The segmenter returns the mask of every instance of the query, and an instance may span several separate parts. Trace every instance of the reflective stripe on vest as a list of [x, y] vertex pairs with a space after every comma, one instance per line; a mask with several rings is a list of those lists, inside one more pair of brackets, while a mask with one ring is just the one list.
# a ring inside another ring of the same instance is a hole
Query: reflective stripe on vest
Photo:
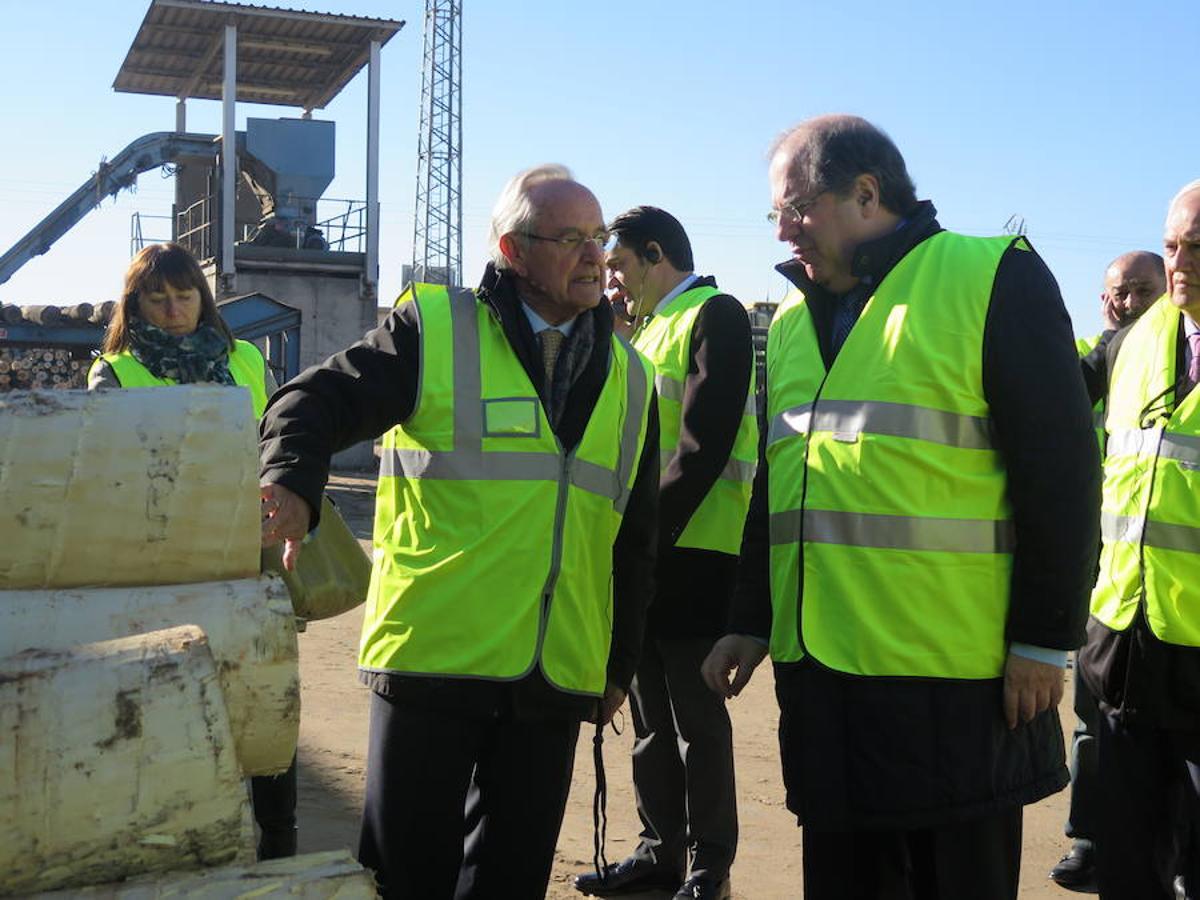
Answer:
[[[685, 384], [690, 358], [693, 327], [705, 303], [721, 293], [716, 287], [702, 286], [687, 290], [671, 300], [634, 335], [633, 344], [655, 366], [655, 384], [659, 399], [660, 445], [660, 469], [665, 471], [677, 454], [682, 419]], [[729, 458], [678, 537], [675, 546], [703, 549], [734, 555], [739, 554], [742, 533], [757, 462], [757, 424], [754, 402], [754, 371], [751, 361], [747, 394]]]
[[1200, 434], [1200, 390], [1193, 390], [1176, 406], [1177, 336], [1181, 327], [1181, 312], [1165, 296], [1148, 309], [1128, 331], [1113, 367], [1107, 404], [1107, 445], [1101, 519], [1102, 544], [1098, 579], [1091, 600], [1091, 614], [1110, 628], [1121, 632], [1130, 626], [1141, 606], [1152, 632], [1164, 642], [1193, 647], [1200, 646]]
[[1007, 649], [1004, 633], [1015, 538], [1007, 500], [1004, 466], [996, 449], [982, 383], [983, 332], [997, 265], [1008, 248], [1028, 249], [1019, 238], [978, 239], [942, 232], [917, 245], [894, 267], [868, 301], [830, 370], [826, 371], [804, 296], [796, 291], [778, 308], [767, 337], [769, 499], [773, 620], [770, 654], [779, 662], [811, 655], [830, 669], [860, 675], [979, 679], [999, 677]]
[[419, 397], [411, 418], [385, 436], [381, 460], [375, 532], [375, 563], [364, 622], [359, 665], [371, 671], [513, 680], [540, 666], [549, 683], [567, 692], [598, 695], [604, 690], [611, 629], [612, 545], [628, 500], [645, 440], [651, 368], [626, 342], [613, 338], [605, 383], [578, 447], [564, 454], [548, 423], [534, 388], [492, 312], [469, 291], [450, 293], [443, 287], [415, 284], [401, 301], [415, 303], [420, 331]]
[[[261, 352], [254, 344], [240, 339], [235, 341], [235, 346], [228, 359], [229, 370], [236, 384], [249, 390], [255, 417], [261, 418], [268, 400], [265, 385], [265, 362]], [[175, 380], [155, 376], [127, 350], [119, 353], [107, 353], [98, 358], [95, 365], [102, 361], [108, 363], [123, 388], [170, 386], [178, 384]]]

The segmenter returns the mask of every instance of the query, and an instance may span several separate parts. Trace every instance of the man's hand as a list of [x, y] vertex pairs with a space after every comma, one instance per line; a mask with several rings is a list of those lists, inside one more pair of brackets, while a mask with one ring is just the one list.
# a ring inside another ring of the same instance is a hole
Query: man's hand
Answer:
[[[731, 634], [718, 639], [701, 666], [701, 673], [705, 682], [713, 691], [727, 699], [737, 696], [749, 681], [755, 669], [767, 655], [767, 647], [758, 640], [744, 635]], [[736, 673], [731, 681], [729, 676], [735, 669]]]
[[1019, 723], [1028, 723], [1038, 714], [1048, 709], [1056, 709], [1062, 697], [1064, 690], [1064, 673], [1061, 667], [1051, 664], [1039, 662], [1010, 652], [1007, 658], [1004, 677], [1003, 700], [1005, 718], [1009, 729], [1015, 729]]
[[1125, 323], [1127, 312], [1121, 304], [1109, 295], [1107, 291], [1102, 294], [1101, 317], [1105, 330], [1112, 330], [1121, 328]]
[[609, 724], [617, 711], [623, 704], [626, 698], [626, 691], [610, 682], [606, 687], [604, 695], [598, 703], [598, 724], [602, 726]]
[[286, 570], [292, 571], [299, 553], [301, 540], [308, 534], [311, 518], [311, 512], [309, 504], [289, 489], [278, 484], [265, 484], [260, 486], [262, 525], [262, 547], [270, 547], [285, 541], [282, 562]]

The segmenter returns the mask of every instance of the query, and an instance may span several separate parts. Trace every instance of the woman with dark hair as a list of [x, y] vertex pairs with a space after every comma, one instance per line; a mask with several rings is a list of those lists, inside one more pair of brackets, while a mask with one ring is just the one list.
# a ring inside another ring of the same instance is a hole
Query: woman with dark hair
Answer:
[[134, 258], [125, 276], [124, 290], [110, 320], [102, 346], [102, 353], [89, 370], [88, 389], [103, 387], [141, 387], [193, 383], [209, 383], [244, 386], [250, 390], [256, 417], [261, 415], [275, 386], [259, 349], [247, 341], [236, 340], [219, 314], [212, 292], [196, 260], [185, 248], [173, 242], [144, 247]]
[[[124, 290], [110, 320], [100, 354], [89, 371], [88, 389], [146, 387], [201, 383], [246, 387], [250, 392], [256, 418], [260, 417], [276, 385], [257, 346], [235, 338], [219, 313], [212, 293], [196, 260], [185, 248], [173, 242], [144, 247], [134, 258], [125, 276]], [[297, 766], [294, 757], [290, 768], [280, 776], [255, 776], [250, 779], [255, 818], [262, 832], [257, 851], [259, 860], [296, 855]]]

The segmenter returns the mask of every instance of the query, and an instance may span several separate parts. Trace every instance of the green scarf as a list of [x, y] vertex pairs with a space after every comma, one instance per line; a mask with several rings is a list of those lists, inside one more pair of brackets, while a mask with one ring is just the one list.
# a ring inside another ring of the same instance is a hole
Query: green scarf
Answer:
[[228, 366], [229, 347], [226, 339], [214, 326], [202, 324], [193, 333], [182, 336], [172, 335], [142, 319], [132, 318], [129, 325], [130, 347], [131, 354], [156, 377], [173, 380], [181, 384], [204, 382], [228, 385], [236, 384]]

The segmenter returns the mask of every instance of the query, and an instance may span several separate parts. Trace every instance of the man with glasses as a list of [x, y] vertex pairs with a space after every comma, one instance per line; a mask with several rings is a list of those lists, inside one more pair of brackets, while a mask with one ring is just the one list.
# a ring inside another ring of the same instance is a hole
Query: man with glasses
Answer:
[[646, 639], [630, 697], [636, 739], [633, 751], [633, 779], [642, 832], [632, 855], [601, 872], [577, 875], [574, 887], [587, 894], [605, 897], [664, 886], [686, 900], [723, 900], [729, 896], [728, 876], [738, 840], [731, 723], [723, 700], [705, 688], [699, 666], [726, 626], [757, 450], [753, 397], [753, 352], [748, 315], [739, 301], [718, 289], [715, 279], [695, 274], [691, 243], [680, 221], [662, 209], [641, 205], [620, 215], [609, 224], [616, 241], [607, 258], [611, 283], [636, 326], [632, 344], [655, 365], [660, 407], [662, 469], [660, 474], [659, 545], [655, 600], [650, 608]]
[[491, 216], [491, 260], [476, 291], [425, 284], [410, 285], [386, 321], [354, 345], [284, 386], [274, 397], [261, 425], [265, 544], [286, 541], [285, 565], [314, 524], [333, 451], [384, 434], [376, 508], [375, 564], [359, 650], [360, 678], [373, 690], [360, 860], [376, 874], [384, 897], [418, 900], [479, 900], [544, 896], [568, 793], [580, 720], [607, 722], [623, 700], [640, 654], [645, 611], [652, 589], [656, 539], [659, 428], [651, 365], [614, 335], [609, 309], [602, 307], [606, 230], [597, 199], [562, 166], [543, 166], [520, 173], [504, 189]]
[[1169, 204], [1164, 233], [1167, 293], [1108, 342], [1105, 355], [1108, 384], [1099, 577], [1092, 594], [1087, 643], [1079, 655], [1080, 672], [1099, 702], [1096, 866], [1101, 897], [1117, 900], [1172, 898], [1174, 875], [1181, 873], [1189, 897], [1200, 883], [1200, 613], [1200, 476], [1200, 325], [1200, 180], [1186, 185]]
[[1087, 399], [1062, 299], [1048, 270], [1022, 237], [974, 238], [943, 231], [929, 202], [918, 202], [902, 156], [886, 134], [856, 116], [825, 116], [787, 131], [771, 153], [772, 219], [793, 257], [778, 268], [797, 288], [777, 310], [767, 338], [765, 442], [746, 530], [731, 627], [703, 665], [710, 687], [736, 696], [769, 649], [775, 668], [786, 801], [803, 827], [804, 896], [808, 898], [1016, 898], [1024, 806], [1062, 789], [1068, 781], [1058, 710], [1066, 653], [1080, 644], [1097, 543], [1097, 451]]

